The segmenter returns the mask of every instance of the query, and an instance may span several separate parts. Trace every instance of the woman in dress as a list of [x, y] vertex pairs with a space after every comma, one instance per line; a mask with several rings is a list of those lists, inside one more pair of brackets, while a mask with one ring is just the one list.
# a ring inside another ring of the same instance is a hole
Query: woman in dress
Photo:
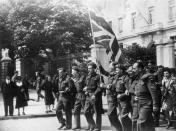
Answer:
[[43, 86], [43, 88], [45, 92], [45, 101], [46, 109], [46, 113], [51, 112], [53, 111], [51, 110], [50, 107], [52, 104], [54, 108], [54, 97], [53, 92], [54, 86], [51, 80], [51, 78], [48, 74], [48, 76], [46, 76], [46, 80]]
[[173, 114], [176, 98], [176, 89], [175, 87], [176, 81], [175, 77], [171, 76], [171, 72], [169, 68], [165, 68], [164, 71], [164, 76], [162, 82], [162, 88], [163, 100], [162, 109], [164, 110], [165, 116], [166, 117], [168, 122], [167, 126], [167, 130], [172, 124], [171, 119], [172, 112]]
[[18, 110], [18, 115], [20, 115], [20, 108], [24, 109], [23, 110], [22, 114], [25, 115], [25, 106], [28, 106], [28, 103], [27, 102], [29, 98], [27, 97], [29, 97], [28, 93], [28, 89], [26, 85], [22, 82], [22, 77], [20, 76], [18, 76], [16, 80], [17, 80], [15, 84], [17, 90], [16, 103], [16, 107]]

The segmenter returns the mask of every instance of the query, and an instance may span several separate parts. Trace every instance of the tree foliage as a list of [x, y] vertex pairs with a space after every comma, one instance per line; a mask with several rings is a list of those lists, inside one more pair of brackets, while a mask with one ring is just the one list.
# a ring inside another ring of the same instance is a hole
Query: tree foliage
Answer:
[[[6, 23], [3, 27], [6, 27], [8, 31], [10, 31], [12, 35], [10, 35], [11, 44], [12, 44], [15, 50], [16, 57], [34, 57], [41, 53], [42, 54], [50, 54], [54, 57], [65, 55], [68, 51], [68, 49], [70, 53], [76, 53], [85, 51], [89, 50], [89, 46], [90, 46], [92, 42], [90, 34], [90, 26], [88, 14], [87, 9], [76, 0], [60, 0], [56, 1], [48, 0], [50, 1], [44, 0], [23, 0], [17, 1], [9, 0], [8, 5], [7, 3], [8, 10], [4, 11], [6, 15], [5, 19]], [[4, 16], [4, 14], [0, 12], [0, 16]], [[7, 42], [2, 42], [5, 43]]]
[[156, 51], [155, 46], [151, 47], [152, 48], [141, 47], [141, 46], [137, 44], [132, 44], [134, 45], [129, 46], [126, 48], [122, 49], [123, 64], [124, 63], [128, 65], [131, 65], [132, 64], [138, 60], [141, 60], [144, 64], [148, 64], [146, 63], [150, 60], [155, 63], [156, 63]]

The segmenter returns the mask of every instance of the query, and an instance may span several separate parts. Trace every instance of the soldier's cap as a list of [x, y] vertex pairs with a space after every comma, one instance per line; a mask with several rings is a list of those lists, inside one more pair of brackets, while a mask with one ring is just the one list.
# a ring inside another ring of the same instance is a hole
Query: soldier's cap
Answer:
[[6, 79], [10, 79], [10, 76], [8, 75], [7, 74]]
[[170, 73], [171, 72], [170, 68], [166, 67], [164, 68], [164, 72], [169, 72]]
[[21, 76], [17, 76], [16, 79], [17, 80], [22, 80], [22, 77]]
[[90, 62], [89, 64], [88, 62], [88, 66], [90, 66], [95, 69], [97, 68], [96, 64], [94, 62]]
[[126, 70], [125, 66], [124, 66], [121, 64], [117, 64], [115, 67], [120, 69], [124, 71]]
[[77, 66], [73, 66], [72, 69], [78, 72], [80, 71], [78, 67]]
[[156, 66], [159, 68], [165, 68], [161, 65], [158, 65], [160, 66]]
[[18, 73], [18, 71], [14, 71], [14, 73]]
[[63, 70], [65, 73], [65, 68], [61, 67], [58, 67], [57, 70], [60, 71], [58, 70]]

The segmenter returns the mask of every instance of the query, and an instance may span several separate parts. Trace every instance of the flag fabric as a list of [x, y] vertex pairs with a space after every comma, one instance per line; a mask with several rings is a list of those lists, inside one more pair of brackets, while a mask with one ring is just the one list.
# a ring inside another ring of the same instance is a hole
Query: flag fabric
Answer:
[[121, 53], [121, 51], [119, 47], [118, 42], [114, 33], [112, 29], [108, 23], [109, 22], [106, 22], [104, 18], [94, 11], [90, 11], [90, 20], [92, 27], [93, 36], [95, 41], [95, 44], [99, 44], [103, 46], [106, 50], [107, 55], [110, 55], [110, 60], [114, 61], [118, 61], [120, 57]]

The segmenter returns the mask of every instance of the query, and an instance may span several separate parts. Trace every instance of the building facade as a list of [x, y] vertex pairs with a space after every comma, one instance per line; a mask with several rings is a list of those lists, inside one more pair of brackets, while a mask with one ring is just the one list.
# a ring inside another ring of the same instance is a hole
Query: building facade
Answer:
[[110, 23], [116, 35], [119, 42], [119, 44], [123, 44], [123, 48], [124, 47], [134, 44], [132, 43], [136, 43], [142, 46], [149, 47], [152, 45], [156, 46], [157, 65], [163, 65], [163, 66], [172, 68], [175, 67], [175, 57], [174, 53], [176, 40], [176, 0], [120, 0], [109, 0], [106, 5], [105, 12], [104, 10], [106, 19], [110, 22]]

